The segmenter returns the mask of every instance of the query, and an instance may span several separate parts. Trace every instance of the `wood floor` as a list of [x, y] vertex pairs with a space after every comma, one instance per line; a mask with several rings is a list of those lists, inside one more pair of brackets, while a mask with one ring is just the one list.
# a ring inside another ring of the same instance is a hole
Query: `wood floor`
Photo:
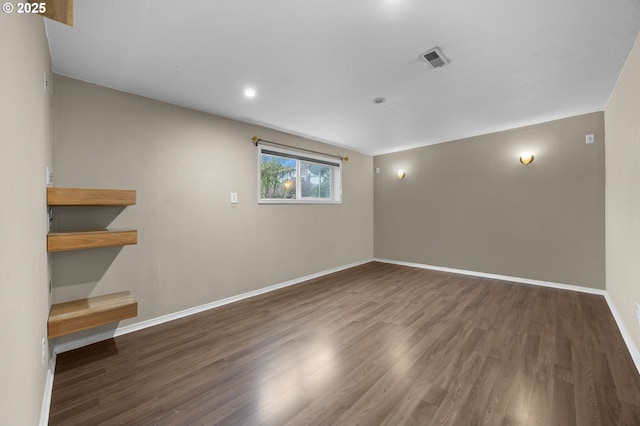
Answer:
[[603, 425], [640, 425], [640, 378], [602, 296], [511, 283], [373, 262], [297, 285], [59, 355], [55, 374], [50, 425], [308, 425]]

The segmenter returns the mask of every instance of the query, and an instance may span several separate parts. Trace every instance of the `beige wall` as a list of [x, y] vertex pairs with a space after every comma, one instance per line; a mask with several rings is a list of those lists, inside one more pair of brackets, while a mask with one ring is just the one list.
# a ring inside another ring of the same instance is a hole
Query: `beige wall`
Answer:
[[0, 196], [2, 200], [0, 219], [0, 358], [0, 423], [8, 425], [36, 425], [39, 419], [47, 368], [41, 361], [41, 343], [46, 334], [46, 326], [49, 302], [46, 241], [47, 231], [45, 177], [46, 166], [51, 164], [51, 130], [50, 93], [45, 93], [43, 82], [44, 73], [51, 75], [48, 48], [42, 17], [10, 15], [0, 12], [0, 172]]
[[640, 327], [634, 316], [634, 302], [640, 302], [640, 279], [638, 273], [640, 262], [640, 168], [637, 163], [640, 158], [640, 35], [634, 46], [610, 99], [605, 111], [606, 145], [606, 241], [607, 289], [636, 345], [640, 348]]
[[[54, 254], [54, 301], [59, 301], [129, 289], [139, 301], [139, 317], [122, 323], [130, 324], [369, 258], [373, 256], [372, 157], [227, 119], [213, 116], [56, 75], [54, 102], [54, 161], [57, 185], [105, 188], [129, 188], [137, 190], [138, 204], [122, 210], [98, 208], [65, 209], [59, 212], [57, 222], [62, 227], [96, 224], [139, 229], [139, 244], [118, 249], [101, 249]], [[257, 205], [257, 149], [249, 139], [255, 135], [265, 139], [351, 157], [343, 166], [343, 205]], [[230, 192], [238, 192], [239, 204], [230, 205]]]
[[[375, 157], [373, 166], [381, 170], [374, 178], [375, 256], [381, 258], [604, 289], [604, 124], [602, 112]], [[535, 152], [535, 161], [526, 167], [519, 163], [519, 153], [526, 150]], [[407, 177], [400, 181], [395, 175], [397, 168], [405, 168]], [[585, 145], [585, 134], [595, 134], [595, 144]]]

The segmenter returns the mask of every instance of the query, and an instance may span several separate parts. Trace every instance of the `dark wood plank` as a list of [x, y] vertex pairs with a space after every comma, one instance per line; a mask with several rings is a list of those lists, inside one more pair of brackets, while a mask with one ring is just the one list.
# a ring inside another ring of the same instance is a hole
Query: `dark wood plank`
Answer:
[[50, 419], [50, 425], [122, 424], [151, 425], [271, 424], [502, 425], [637, 425], [640, 418], [640, 380], [603, 297], [374, 262], [59, 355], [55, 376]]

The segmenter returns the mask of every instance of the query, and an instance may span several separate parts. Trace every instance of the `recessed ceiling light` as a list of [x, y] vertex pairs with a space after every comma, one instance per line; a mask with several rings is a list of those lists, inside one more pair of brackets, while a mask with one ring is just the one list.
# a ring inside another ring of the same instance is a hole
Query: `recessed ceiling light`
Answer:
[[378, 97], [373, 100], [373, 103], [377, 104], [381, 104], [381, 103], [385, 102], [386, 99], [382, 97]]
[[253, 98], [257, 95], [256, 94], [255, 90], [251, 88], [247, 88], [246, 90], [245, 88], [244, 95], [248, 98]]

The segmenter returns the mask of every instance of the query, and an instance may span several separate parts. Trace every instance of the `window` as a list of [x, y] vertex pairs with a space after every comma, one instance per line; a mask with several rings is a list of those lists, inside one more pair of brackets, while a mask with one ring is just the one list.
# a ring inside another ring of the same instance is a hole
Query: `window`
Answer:
[[267, 146], [259, 145], [259, 203], [341, 203], [341, 161], [334, 158], [314, 155]]

